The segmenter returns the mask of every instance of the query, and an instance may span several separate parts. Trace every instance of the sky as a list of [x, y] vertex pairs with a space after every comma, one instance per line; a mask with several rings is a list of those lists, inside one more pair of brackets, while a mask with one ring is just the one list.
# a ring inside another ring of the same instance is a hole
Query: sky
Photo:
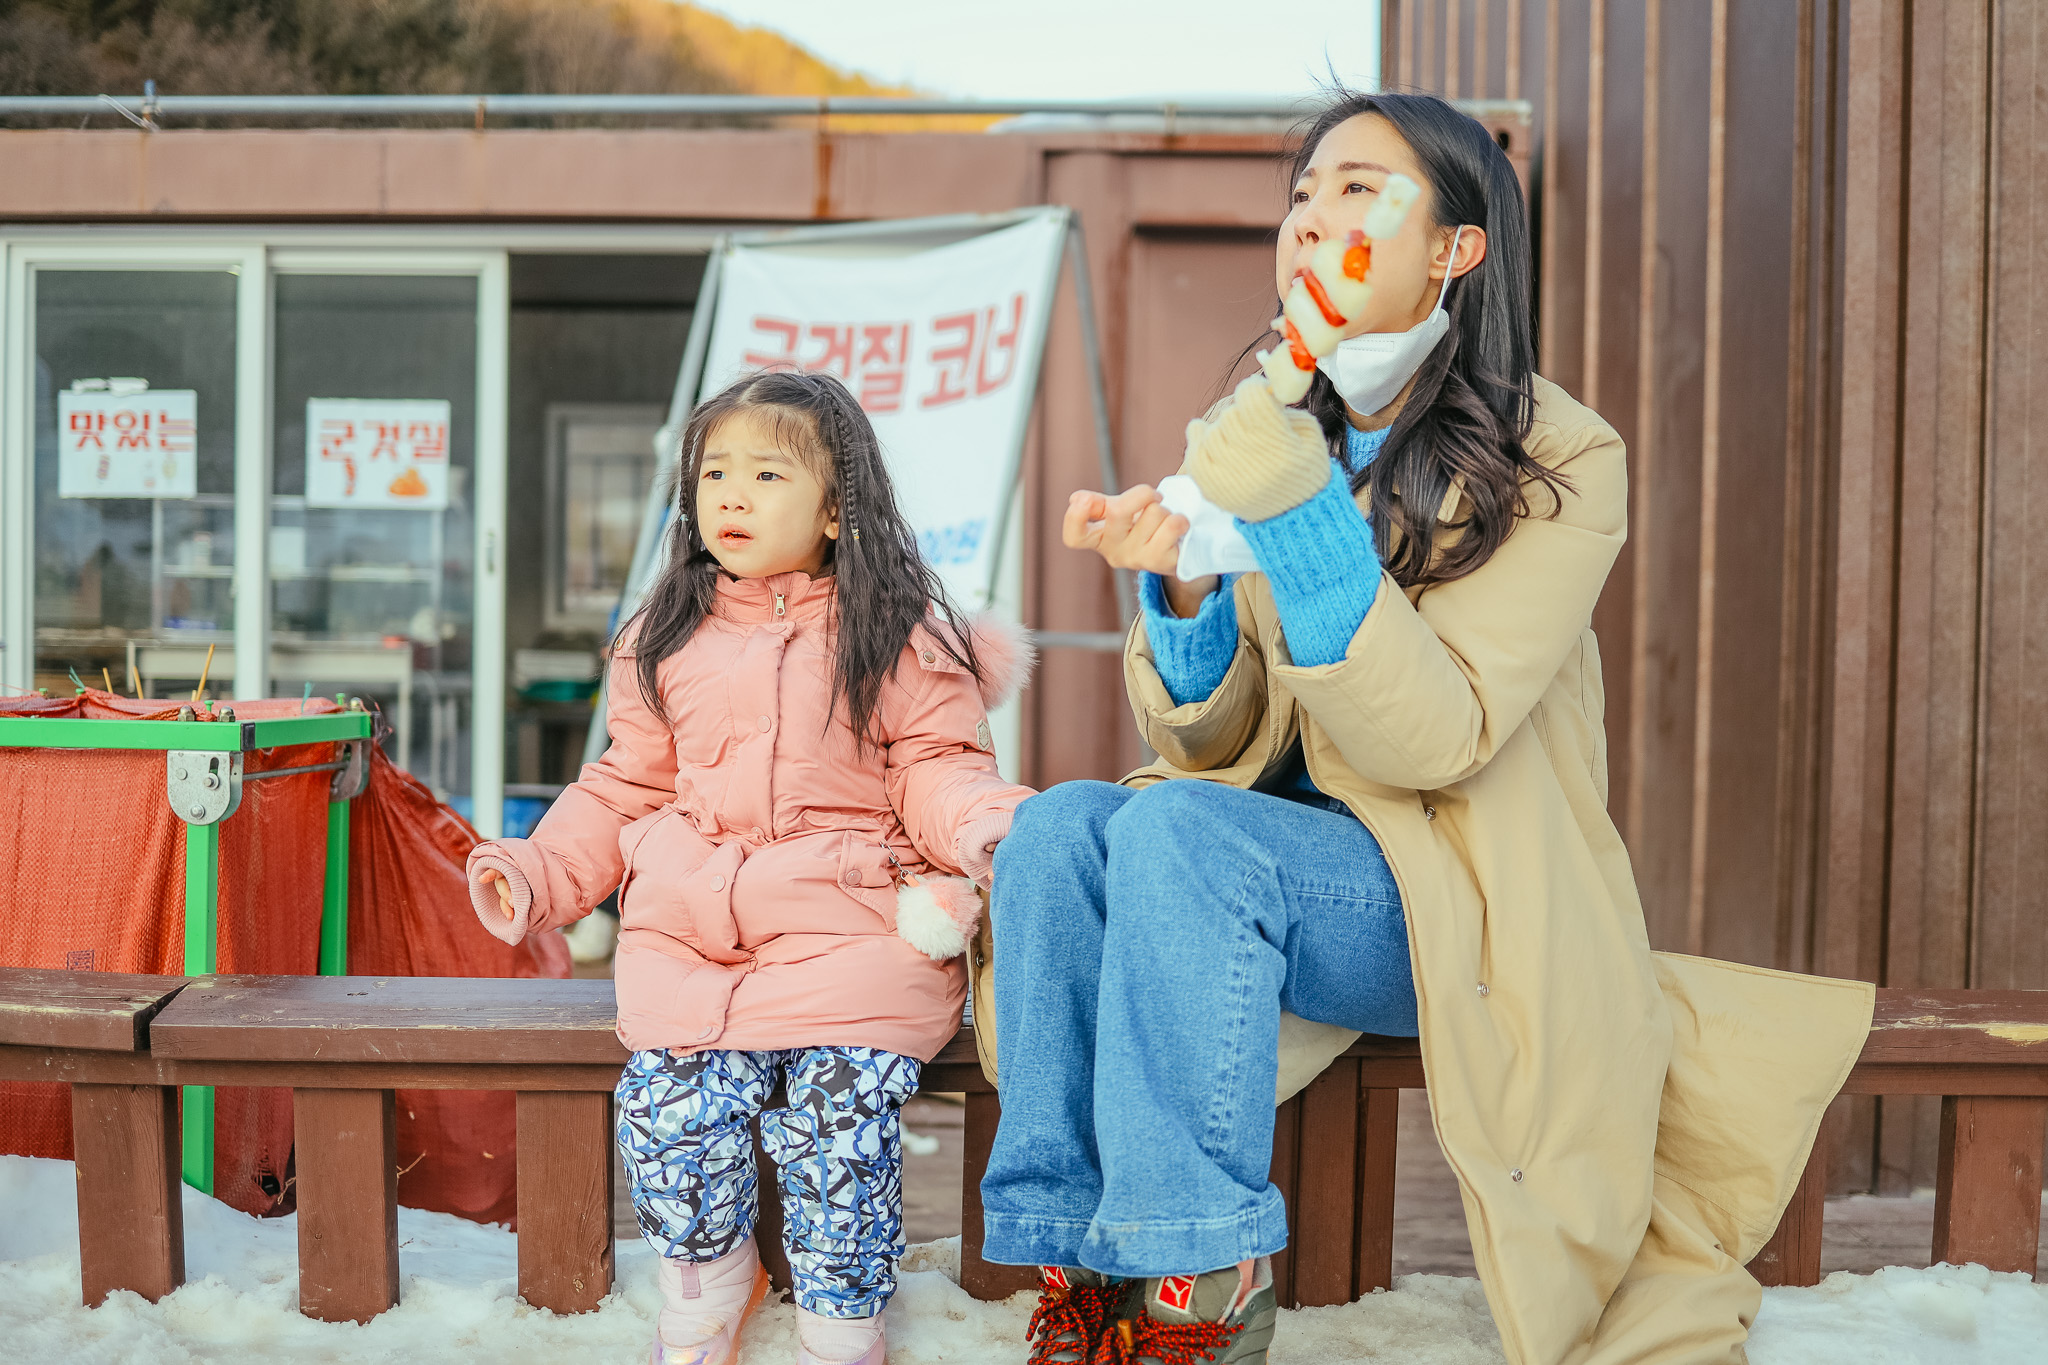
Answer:
[[908, 84], [938, 96], [1083, 99], [1308, 94], [1331, 65], [1351, 84], [1367, 84], [1377, 72], [1378, 0], [1291, 0], [1259, 6], [1240, 0], [692, 0], [741, 23], [775, 29], [831, 63], [891, 84]]

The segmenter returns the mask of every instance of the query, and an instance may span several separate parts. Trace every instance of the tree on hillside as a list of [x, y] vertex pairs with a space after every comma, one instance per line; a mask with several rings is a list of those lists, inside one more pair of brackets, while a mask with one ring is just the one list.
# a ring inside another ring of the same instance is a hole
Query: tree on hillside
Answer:
[[163, 94], [638, 93], [718, 93], [735, 88], [730, 77], [700, 54], [684, 28], [681, 8], [656, 0], [0, 0], [0, 94], [138, 93], [149, 78]]

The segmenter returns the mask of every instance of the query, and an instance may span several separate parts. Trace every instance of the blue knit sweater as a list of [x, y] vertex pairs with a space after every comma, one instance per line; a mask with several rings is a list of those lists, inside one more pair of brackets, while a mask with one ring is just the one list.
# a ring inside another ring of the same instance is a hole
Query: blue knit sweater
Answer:
[[[1377, 453], [1386, 433], [1348, 430], [1344, 467], [1333, 460], [1331, 477], [1322, 490], [1305, 503], [1262, 522], [1237, 522], [1268, 579], [1294, 664], [1316, 667], [1340, 661], [1375, 599], [1382, 572], [1369, 524], [1349, 493], [1348, 472], [1363, 468]], [[1180, 619], [1170, 612], [1160, 576], [1145, 573], [1140, 579], [1140, 599], [1158, 674], [1176, 704], [1205, 699], [1221, 684], [1235, 652], [1237, 636], [1235, 605], [1229, 580], [1205, 600], [1194, 618]]]

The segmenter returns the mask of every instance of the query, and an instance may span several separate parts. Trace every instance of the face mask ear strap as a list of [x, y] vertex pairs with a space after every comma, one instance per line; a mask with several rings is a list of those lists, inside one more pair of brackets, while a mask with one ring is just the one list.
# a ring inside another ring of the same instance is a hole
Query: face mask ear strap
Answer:
[[1441, 285], [1439, 299], [1436, 309], [1443, 310], [1456, 261], [1457, 249], [1462, 232], [1462, 224], [1454, 228], [1454, 236], [1445, 275]]

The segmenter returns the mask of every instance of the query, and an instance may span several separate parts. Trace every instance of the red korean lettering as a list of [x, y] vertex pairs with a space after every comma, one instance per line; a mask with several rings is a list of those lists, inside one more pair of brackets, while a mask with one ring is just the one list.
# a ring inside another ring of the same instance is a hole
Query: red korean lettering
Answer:
[[[998, 330], [1000, 305], [986, 310], [985, 340], [976, 365], [975, 393], [985, 395], [1001, 387], [1014, 377], [1017, 366], [1018, 345], [1023, 319], [1024, 296], [1017, 292], [1009, 302], [1009, 318], [1006, 330]], [[1003, 358], [999, 372], [991, 373], [990, 362], [997, 354]]]
[[936, 333], [957, 333], [959, 338], [956, 344], [935, 347], [928, 356], [938, 370], [933, 389], [920, 399], [920, 406], [929, 409], [961, 401], [969, 396], [969, 379], [977, 349], [982, 319], [979, 311], [945, 315], [934, 319], [932, 326]]
[[448, 433], [446, 424], [437, 422], [413, 422], [406, 425], [405, 438], [416, 461], [444, 461], [447, 457]]
[[374, 429], [375, 434], [372, 446], [366, 457], [366, 461], [373, 461], [382, 456], [387, 456], [394, 461], [401, 460], [398, 445], [402, 437], [404, 423], [373, 421], [367, 424]]
[[744, 351], [742, 359], [746, 365], [774, 369], [789, 369], [799, 367], [797, 351], [802, 328], [798, 322], [761, 315], [753, 318], [751, 325], [753, 331], [764, 334], [773, 339], [780, 338], [775, 350]]
[[116, 450], [137, 450], [148, 451], [152, 444], [149, 414], [131, 409], [119, 409], [113, 415], [113, 425], [117, 433]]
[[194, 420], [174, 417], [167, 413], [157, 413], [158, 450], [163, 454], [172, 455], [192, 453], [196, 442], [196, 424]]
[[866, 324], [861, 327], [862, 344], [859, 356], [859, 400], [863, 409], [872, 414], [900, 411], [906, 383], [911, 328], [908, 322], [891, 324]]
[[103, 412], [75, 411], [70, 416], [68, 425], [74, 451], [82, 453], [89, 444], [104, 450], [105, 445], [101, 435], [105, 428], [106, 419]]
[[823, 349], [805, 361], [803, 369], [815, 372], [835, 372], [844, 380], [852, 380], [854, 364], [855, 327], [851, 325], [811, 324], [808, 329], [808, 339], [813, 342], [823, 342]]

